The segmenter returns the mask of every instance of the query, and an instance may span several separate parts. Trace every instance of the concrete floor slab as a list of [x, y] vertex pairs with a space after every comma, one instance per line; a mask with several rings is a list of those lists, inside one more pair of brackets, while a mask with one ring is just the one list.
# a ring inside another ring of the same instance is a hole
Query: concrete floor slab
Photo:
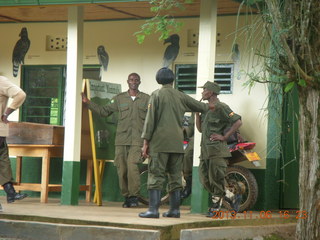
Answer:
[[[216, 219], [208, 218], [203, 214], [191, 214], [188, 206], [181, 206], [181, 218], [166, 218], [162, 217], [162, 213], [168, 210], [168, 206], [160, 206], [160, 219], [147, 219], [138, 217], [139, 213], [147, 210], [147, 206], [143, 205], [138, 208], [122, 208], [122, 202], [103, 202], [103, 206], [98, 206], [93, 203], [87, 203], [84, 201], [79, 201], [79, 205], [73, 206], [60, 204], [60, 199], [49, 199], [48, 203], [40, 203], [39, 198], [27, 198], [7, 205], [5, 196], [1, 196], [0, 200], [4, 212], [0, 212], [0, 221], [10, 221], [13, 225], [17, 221], [29, 222], [34, 224], [32, 228], [35, 229], [42, 223], [48, 229], [50, 224], [56, 225], [49, 228], [58, 231], [62, 231], [65, 235], [71, 228], [76, 233], [82, 235], [83, 227], [88, 227], [93, 236], [96, 228], [100, 228], [116, 237], [117, 234], [126, 233], [126, 236], [138, 236], [141, 232], [138, 230], [144, 231], [152, 237], [147, 239], [157, 239], [159, 233], [161, 240], [179, 240], [182, 235], [181, 230], [188, 232], [191, 229], [215, 228], [220, 227], [242, 228], [244, 226], [257, 226], [262, 227], [277, 224], [286, 224], [291, 223], [296, 224], [296, 220], [293, 213], [288, 219], [281, 218], [277, 211], [272, 211], [272, 214], [266, 215], [264, 211], [258, 212], [254, 211], [245, 213], [238, 213], [236, 217], [232, 217], [227, 212], [221, 217]], [[12, 235], [11, 238], [16, 238], [23, 235]], [[38, 240], [51, 240], [48, 238], [42, 238]], [[79, 226], [79, 230], [75, 230], [75, 226]], [[54, 238], [58, 240], [63, 238]], [[132, 232], [137, 231], [137, 234]], [[125, 239], [123, 235], [122, 239]]]

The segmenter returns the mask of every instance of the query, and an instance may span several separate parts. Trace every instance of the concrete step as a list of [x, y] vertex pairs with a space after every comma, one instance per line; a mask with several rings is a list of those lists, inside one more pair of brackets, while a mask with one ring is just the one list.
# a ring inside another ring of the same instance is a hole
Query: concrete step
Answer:
[[100, 240], [104, 239], [121, 240], [160, 240], [160, 230], [145, 230], [124, 228], [112, 227], [95, 226], [64, 224], [58, 224], [37, 222], [6, 220], [0, 220], [0, 239], [21, 240], [60, 240]]

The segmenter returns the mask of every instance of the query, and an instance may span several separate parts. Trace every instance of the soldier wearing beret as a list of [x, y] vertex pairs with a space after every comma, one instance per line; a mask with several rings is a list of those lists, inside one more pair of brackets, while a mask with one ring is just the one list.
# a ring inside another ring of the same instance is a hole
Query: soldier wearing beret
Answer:
[[174, 75], [171, 69], [165, 68], [161, 68], [156, 75], [156, 81], [163, 86], [151, 94], [146, 118], [142, 134], [144, 141], [142, 152], [142, 157], [149, 157], [148, 168], [149, 172], [148, 179], [149, 205], [149, 209], [145, 212], [140, 213], [139, 216], [143, 218], [159, 218], [159, 212], [158, 210], [160, 205], [161, 191], [168, 173], [168, 189], [170, 197], [170, 207], [169, 211], [164, 213], [163, 217], [180, 218], [180, 192], [182, 188], [182, 162], [184, 153], [183, 142], [182, 119], [186, 111], [202, 112], [206, 112], [210, 109], [214, 109], [214, 105], [202, 103], [183, 93], [173, 88]]
[[[198, 130], [202, 132], [201, 145], [201, 152], [199, 170], [200, 181], [208, 192], [212, 195], [212, 206], [209, 210], [209, 217], [213, 211], [219, 211], [221, 207], [223, 198], [225, 198], [237, 212], [239, 205], [239, 196], [231, 196], [225, 197], [226, 193], [225, 188], [225, 180], [227, 164], [226, 158], [231, 157], [230, 151], [227, 146], [227, 139], [242, 125], [241, 116], [233, 112], [227, 104], [219, 101], [218, 96], [220, 92], [220, 86], [216, 83], [208, 81], [200, 88], [203, 88], [202, 99], [214, 104], [215, 107], [214, 111], [208, 111], [203, 115], [196, 114], [196, 125]], [[225, 131], [228, 127], [230, 130]]]

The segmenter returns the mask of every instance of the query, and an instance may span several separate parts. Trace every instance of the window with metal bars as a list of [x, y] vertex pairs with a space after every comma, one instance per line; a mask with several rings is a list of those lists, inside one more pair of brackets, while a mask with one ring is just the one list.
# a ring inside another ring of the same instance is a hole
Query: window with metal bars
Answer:
[[[65, 92], [65, 79], [66, 65], [23, 65], [22, 70], [22, 86], [28, 97], [22, 107], [21, 121], [57, 125], [63, 125], [63, 118], [65, 99], [64, 100]], [[83, 67], [83, 78], [99, 79], [100, 67], [99, 65], [88, 65]]]
[[[175, 67], [176, 76], [175, 83], [175, 88], [188, 94], [196, 94], [197, 72], [197, 64], [176, 64]], [[222, 94], [228, 94], [232, 93], [233, 71], [234, 64], [216, 64], [215, 67], [214, 81], [220, 85]]]

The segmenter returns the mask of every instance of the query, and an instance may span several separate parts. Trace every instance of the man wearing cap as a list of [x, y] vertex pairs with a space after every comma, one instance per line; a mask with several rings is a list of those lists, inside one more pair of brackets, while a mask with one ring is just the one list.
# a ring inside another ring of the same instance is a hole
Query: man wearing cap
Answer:
[[[199, 170], [200, 181], [208, 192], [212, 194], [212, 206], [209, 210], [209, 216], [211, 216], [214, 211], [219, 211], [221, 207], [223, 198], [224, 198], [230, 202], [235, 211], [238, 211], [239, 205], [239, 196], [229, 196], [225, 197], [226, 193], [225, 188], [225, 180], [227, 164], [227, 158], [232, 156], [227, 146], [227, 140], [233, 133], [237, 131], [242, 124], [241, 120], [241, 116], [233, 112], [227, 104], [220, 102], [217, 96], [220, 92], [220, 86], [216, 83], [208, 81], [203, 86], [199, 88], [203, 88], [202, 99], [214, 104], [215, 108], [214, 111], [208, 111], [204, 114], [196, 114], [196, 128], [202, 133], [201, 146], [201, 152]], [[230, 130], [225, 131], [226, 127]]]
[[156, 90], [151, 94], [146, 118], [142, 134], [144, 141], [142, 152], [143, 157], [149, 157], [148, 166], [149, 173], [148, 177], [149, 209], [145, 212], [140, 213], [139, 216], [143, 218], [159, 218], [159, 211], [158, 211], [160, 204], [161, 190], [168, 174], [168, 189], [170, 197], [170, 210], [162, 215], [165, 217], [180, 218], [180, 192], [182, 188], [182, 162], [184, 153], [183, 142], [182, 120], [185, 112], [189, 111], [200, 112], [204, 113], [214, 108], [214, 104], [204, 104], [181, 92], [173, 88], [174, 75], [171, 69], [165, 68], [161, 68], [156, 75], [157, 82], [162, 85], [161, 89]]

